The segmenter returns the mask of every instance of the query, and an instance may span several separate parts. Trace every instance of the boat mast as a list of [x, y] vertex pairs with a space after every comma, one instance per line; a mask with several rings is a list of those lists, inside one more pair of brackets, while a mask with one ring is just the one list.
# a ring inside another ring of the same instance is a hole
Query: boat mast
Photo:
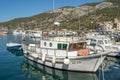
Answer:
[[53, 0], [53, 24], [55, 29], [56, 35], [57, 37], [58, 33], [57, 28], [60, 24], [59, 22], [55, 20], [54, 11], [55, 13], [55, 0]]

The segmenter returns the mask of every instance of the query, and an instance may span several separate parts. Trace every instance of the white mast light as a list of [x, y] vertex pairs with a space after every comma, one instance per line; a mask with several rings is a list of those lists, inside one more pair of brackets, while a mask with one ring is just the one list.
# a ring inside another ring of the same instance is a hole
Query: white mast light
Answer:
[[54, 25], [59, 26], [61, 24], [58, 22], [54, 22]]

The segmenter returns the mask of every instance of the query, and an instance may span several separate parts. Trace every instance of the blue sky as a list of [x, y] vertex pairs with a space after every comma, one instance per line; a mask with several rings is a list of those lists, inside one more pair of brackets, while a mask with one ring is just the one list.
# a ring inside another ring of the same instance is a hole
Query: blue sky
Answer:
[[[0, 22], [8, 21], [14, 19], [14, 18], [27, 17], [35, 15], [43, 12], [47, 12], [48, 11], [53, 10], [53, 0], [0, 0]], [[54, 0], [54, 4], [55, 2], [54, 7], [57, 8], [63, 7], [66, 6], [78, 6], [86, 3], [95, 2], [99, 2], [104, 0]]]

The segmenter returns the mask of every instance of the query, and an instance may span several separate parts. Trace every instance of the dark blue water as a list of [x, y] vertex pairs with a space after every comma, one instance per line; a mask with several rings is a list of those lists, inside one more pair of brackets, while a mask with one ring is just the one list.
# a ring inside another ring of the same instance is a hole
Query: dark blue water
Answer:
[[[11, 42], [25, 43], [23, 42], [21, 42], [21, 37], [17, 36], [7, 35], [0, 35], [0, 80], [120, 80], [120, 59], [116, 58], [107, 58], [97, 72], [93, 74], [94, 73], [86, 73], [74, 72], [62, 71], [45, 67], [46, 66], [42, 66], [24, 58], [22, 53], [17, 51], [15, 51], [7, 50], [6, 43]], [[28, 43], [28, 42], [24, 42], [26, 43]], [[87, 66], [89, 66], [88, 64]]]

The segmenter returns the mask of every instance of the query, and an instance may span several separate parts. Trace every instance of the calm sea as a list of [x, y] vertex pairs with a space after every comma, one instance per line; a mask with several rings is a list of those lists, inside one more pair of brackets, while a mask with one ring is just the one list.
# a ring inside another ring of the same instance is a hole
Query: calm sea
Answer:
[[[22, 53], [21, 52], [11, 51], [6, 49], [6, 43], [11, 42], [15, 42], [22, 43], [24, 42], [21, 42], [21, 38], [19, 36], [5, 35], [0, 35], [0, 80], [120, 80], [120, 59], [116, 58], [110, 58], [110, 57], [105, 60], [102, 65], [97, 72], [93, 74], [94, 73], [86, 73], [74, 72], [62, 71], [49, 68], [42, 66], [31, 61], [24, 58]], [[90, 65], [85, 65], [88, 66]]]

